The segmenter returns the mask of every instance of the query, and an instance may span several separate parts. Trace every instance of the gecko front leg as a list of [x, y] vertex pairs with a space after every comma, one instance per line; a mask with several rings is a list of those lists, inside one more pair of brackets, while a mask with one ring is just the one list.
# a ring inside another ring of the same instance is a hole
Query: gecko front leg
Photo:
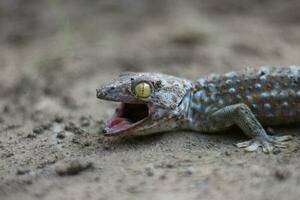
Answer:
[[277, 137], [268, 135], [248, 106], [244, 104], [236, 104], [234, 105], [227, 106], [213, 113], [210, 118], [214, 124], [219, 124], [218, 128], [225, 128], [221, 126], [236, 125], [242, 129], [244, 133], [252, 139], [248, 141], [239, 143], [238, 142], [237, 147], [241, 148], [245, 148], [246, 151], [256, 151], [260, 146], [265, 153], [269, 153], [273, 151], [274, 147], [285, 148], [286, 144], [283, 142], [291, 139], [291, 136], [283, 136]]

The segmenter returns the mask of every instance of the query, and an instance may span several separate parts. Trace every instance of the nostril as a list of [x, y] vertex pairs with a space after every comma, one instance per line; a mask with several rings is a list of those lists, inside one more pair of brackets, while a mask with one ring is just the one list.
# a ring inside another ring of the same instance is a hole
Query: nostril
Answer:
[[107, 95], [107, 92], [106, 92], [101, 89], [97, 89], [96, 92], [98, 94], [96, 94], [98, 98], [100, 98]]
[[114, 90], [116, 88], [113, 86], [109, 89]]

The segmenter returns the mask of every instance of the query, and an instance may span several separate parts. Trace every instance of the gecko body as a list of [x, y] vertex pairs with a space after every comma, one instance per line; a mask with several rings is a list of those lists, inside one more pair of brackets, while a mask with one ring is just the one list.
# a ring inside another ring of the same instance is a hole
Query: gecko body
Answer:
[[105, 136], [130, 135], [141, 135], [174, 130], [192, 130], [202, 132], [214, 132], [226, 129], [236, 124], [250, 139], [249, 141], [238, 143], [237, 146], [248, 151], [256, 151], [260, 146], [264, 152], [272, 152], [274, 147], [283, 148], [287, 145], [285, 141], [292, 139], [290, 136], [272, 136], [268, 135], [263, 126], [268, 126], [295, 123], [300, 122], [300, 68], [296, 66], [274, 68], [270, 67], [264, 67], [249, 69], [239, 72], [230, 72], [220, 75], [213, 75], [193, 81], [159, 73], [127, 73], [121, 74], [119, 78], [97, 90], [97, 97], [102, 99], [121, 102], [113, 116], [108, 122], [105, 132]]

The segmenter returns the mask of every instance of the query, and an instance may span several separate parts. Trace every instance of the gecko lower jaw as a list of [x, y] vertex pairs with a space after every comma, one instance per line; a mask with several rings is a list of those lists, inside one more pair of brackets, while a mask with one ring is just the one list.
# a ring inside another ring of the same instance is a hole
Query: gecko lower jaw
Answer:
[[149, 111], [149, 106], [146, 104], [137, 104], [125, 103], [121, 103], [119, 107], [116, 110], [112, 117], [108, 122], [106, 127], [103, 132], [105, 136], [116, 136], [134, 129], [140, 126], [148, 119], [150, 114]]

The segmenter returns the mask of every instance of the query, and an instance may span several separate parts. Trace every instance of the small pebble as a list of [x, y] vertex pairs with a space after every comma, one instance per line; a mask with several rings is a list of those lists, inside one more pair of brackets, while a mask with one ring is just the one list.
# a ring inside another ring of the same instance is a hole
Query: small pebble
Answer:
[[165, 167], [170, 168], [174, 168], [174, 165], [169, 163], [165, 165], [167, 166]]
[[164, 180], [167, 178], [166, 175], [164, 175], [164, 174], [160, 176], [159, 179]]
[[30, 172], [30, 170], [26, 169], [17, 169], [16, 175], [17, 174], [18, 175], [22, 175], [26, 174]]
[[33, 133], [38, 134], [44, 133], [42, 132], [44, 131], [43, 127], [36, 127], [33, 129]]
[[62, 123], [64, 119], [62, 118], [64, 117], [59, 116], [55, 116], [54, 121], [54, 122], [58, 123]]
[[70, 122], [65, 126], [64, 130], [65, 128], [65, 131], [69, 131], [74, 133], [75, 134], [81, 134], [84, 132], [72, 122]]
[[146, 171], [146, 175], [150, 177], [153, 176], [154, 176], [154, 174], [151, 168], [147, 168], [145, 169]]
[[51, 123], [45, 123], [47, 124], [43, 124], [41, 127], [45, 130], [49, 130], [51, 127], [52, 126]]
[[271, 152], [275, 155], [277, 155], [282, 152], [279, 148], [277, 148], [273, 150], [275, 151]]
[[275, 176], [278, 180], [282, 181], [288, 179], [291, 175], [290, 171], [281, 169], [277, 169], [275, 172]]
[[36, 138], [36, 134], [32, 133], [30, 133], [26, 135], [26, 138]]
[[57, 133], [56, 137], [60, 139], [64, 139], [66, 137], [65, 132], [61, 131]]
[[70, 175], [74, 175], [78, 174], [83, 171], [93, 168], [93, 163], [89, 162], [85, 162], [75, 159], [77, 160], [67, 161], [63, 161], [57, 164], [57, 165], [55, 170], [57, 174], [61, 176]]
[[6, 158], [8, 158], [14, 156], [14, 153], [10, 152], [6, 153], [3, 153], [1, 156], [1, 157]]
[[90, 124], [90, 122], [88, 118], [84, 116], [82, 116], [79, 121], [80, 121], [80, 126], [85, 127], [89, 126]]

